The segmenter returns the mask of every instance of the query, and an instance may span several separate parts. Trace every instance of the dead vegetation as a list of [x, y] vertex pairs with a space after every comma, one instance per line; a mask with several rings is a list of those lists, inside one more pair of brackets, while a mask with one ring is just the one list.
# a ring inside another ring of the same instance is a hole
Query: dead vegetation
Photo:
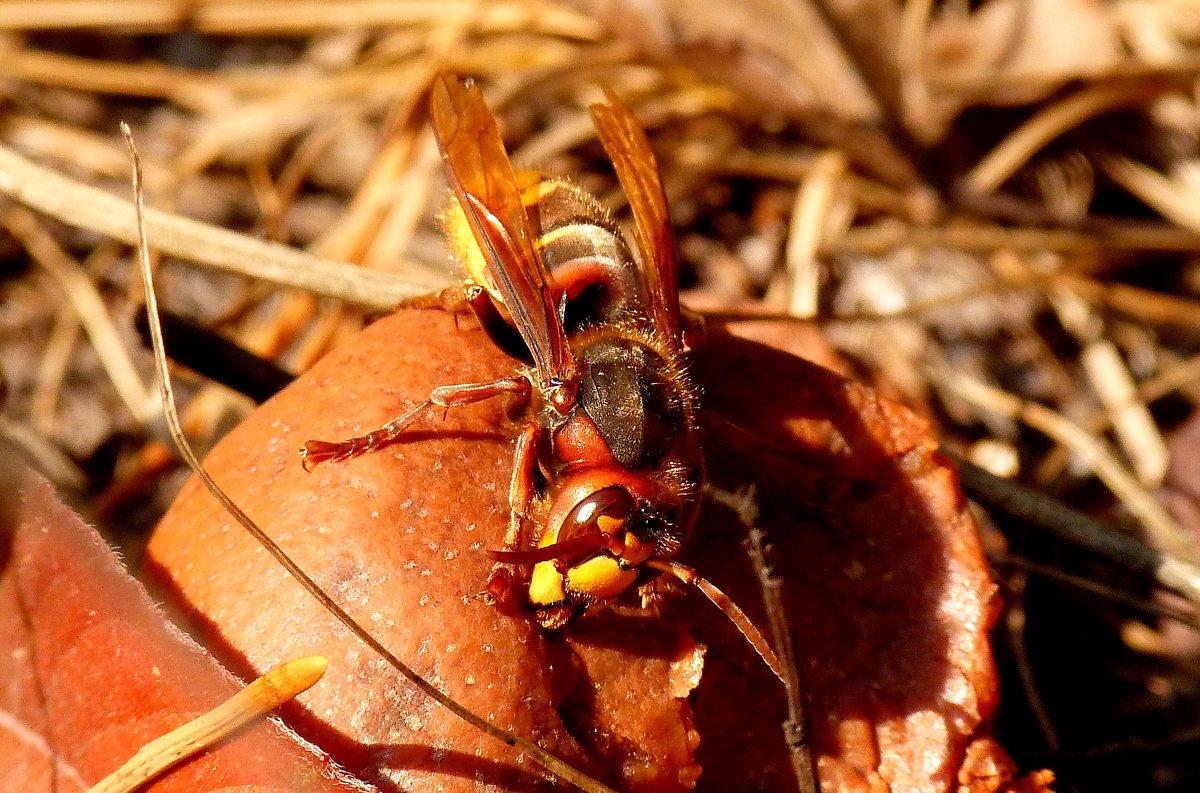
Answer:
[[[0, 181], [3, 239], [0, 359], [6, 395], [0, 433], [87, 515], [123, 533], [151, 525], [179, 487], [182, 469], [166, 447], [148, 358], [133, 328], [141, 301], [129, 245], [137, 241], [119, 120], [131, 124], [145, 165], [149, 231], [166, 307], [296, 374], [400, 300], [457, 278], [436, 220], [446, 189], [423, 107], [431, 77], [444, 68], [481, 79], [518, 161], [575, 178], [621, 207], [586, 110], [606, 85], [625, 98], [645, 124], [659, 156], [680, 242], [686, 301], [720, 316], [769, 312], [786, 332], [810, 323], [856, 375], [931, 417], [947, 451], [1100, 521], [1097, 538], [1061, 528], [1080, 515], [1030, 516], [1031, 492], [1011, 492], [1016, 507], [987, 496], [987, 542], [1008, 610], [994, 634], [1005, 691], [995, 732], [1025, 769], [1053, 768], [1065, 789], [1192, 790], [1200, 776], [1194, 750], [1199, 702], [1195, 562], [1200, 561], [1200, 474], [1194, 464], [1200, 379], [1199, 19], [1187, 0], [998, 0], [967, 2], [637, 3], [503, 1], [99, 3], [48, 0], [0, 4]], [[191, 379], [184, 421], [197, 446], [210, 446], [252, 406], [226, 388]]]

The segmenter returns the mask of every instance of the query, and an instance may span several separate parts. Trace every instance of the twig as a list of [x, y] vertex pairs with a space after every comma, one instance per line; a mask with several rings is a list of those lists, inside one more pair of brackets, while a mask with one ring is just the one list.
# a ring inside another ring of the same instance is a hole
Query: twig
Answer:
[[[272, 360], [255, 354], [223, 336], [179, 315], [164, 311], [159, 316], [167, 352], [172, 360], [215, 382], [241, 393], [258, 403], [262, 403], [289, 384], [295, 376]], [[148, 316], [144, 310], [136, 316], [134, 324], [145, 345], [151, 346]]]
[[[25, 425], [16, 422], [0, 413], [0, 438], [21, 449], [34, 462], [34, 466], [57, 486], [75, 491], [82, 491], [87, 484], [87, 477], [75, 462], [42, 434]], [[9, 456], [7, 448], [4, 456]], [[13, 491], [0, 491], [7, 493]]]
[[[304, 35], [325, 33], [335, 29], [382, 28], [409, 25], [434, 25], [471, 15], [480, 4], [474, 0], [438, 0], [434, 2], [379, 2], [375, 0], [347, 0], [338, 3], [310, 0], [282, 3], [272, 0], [233, 3], [209, 0], [178, 4], [151, 0], [135, 0], [118, 3], [96, 0], [7, 0], [0, 4], [0, 30], [39, 30], [61, 28], [119, 28], [121, 32], [193, 29], [201, 32], [240, 35]], [[556, 3], [494, 2], [485, 4], [488, 12], [481, 21], [481, 28], [493, 31], [514, 30], [588, 40], [600, 37], [604, 31], [594, 19]]]
[[1117, 440], [1131, 463], [1139, 481], [1146, 487], [1156, 487], [1161, 484], [1169, 463], [1166, 445], [1145, 403], [1138, 398], [1135, 382], [1112, 341], [1103, 334], [1104, 323], [1083, 298], [1067, 288], [1060, 286], [1049, 289], [1048, 297], [1063, 327], [1076, 338], [1081, 347], [1080, 364], [1094, 392], [1110, 416]]
[[1189, 747], [1194, 754], [1196, 744], [1200, 746], [1200, 728], [1194, 727], [1175, 732], [1156, 740], [1151, 740], [1138, 736], [1112, 741], [1097, 746], [1081, 749], [1062, 751], [1046, 757], [1031, 756], [1030, 761], [1036, 764], [1053, 764], [1056, 769], [1066, 771], [1075, 768], [1085, 767], [1094, 773], [1099, 763], [1106, 762], [1116, 762], [1124, 757], [1144, 755], [1150, 758], [1160, 759], [1168, 751]]
[[32, 425], [49, 438], [57, 429], [56, 415], [58, 398], [72, 354], [80, 336], [81, 323], [76, 313], [69, 311], [60, 311], [55, 320], [39, 361], [33, 394], [30, 401], [30, 417]]
[[[1070, 448], [1090, 463], [1097, 476], [1140, 522], [1160, 549], [1180, 559], [1190, 558], [1195, 551], [1176, 522], [1156, 500], [1149, 494], [1100, 441], [1060, 414], [1042, 405], [1026, 401], [945, 367], [930, 369], [930, 380], [970, 403], [1022, 422]], [[1200, 589], [1188, 595], [1200, 597]]]
[[338, 29], [356, 29], [405, 25], [453, 25], [469, 18], [483, 32], [519, 31], [589, 41], [601, 38], [605, 31], [595, 19], [559, 3], [533, 2], [490, 2], [482, 4], [475, 0], [439, 0], [435, 2], [379, 2], [375, 0], [350, 0], [334, 3], [323, 0], [296, 0], [283, 4], [275, 0], [260, 0], [256, 2], [204, 2], [194, 13], [196, 28], [203, 31], [236, 34], [306, 35]]
[[1028, 575], [1022, 572], [1015, 581], [1010, 581], [1007, 594], [1009, 602], [1004, 617], [1010, 648], [1029, 707], [1049, 748], [1055, 752], [1060, 746], [1058, 732], [1038, 687], [1029, 653], [1026, 638], [1027, 614], [1025, 606], [1025, 592]]
[[840, 178], [847, 166], [846, 157], [841, 151], [831, 150], [822, 154], [814, 164], [811, 172], [799, 188], [795, 199], [785, 255], [787, 270], [791, 277], [791, 285], [788, 312], [802, 318], [812, 318], [817, 310], [820, 275], [817, 254], [830, 223], [831, 216], [838, 214], [845, 216], [845, 212], [837, 212], [838, 204], [843, 204], [845, 199], [837, 201]]
[[1099, 598], [1128, 607], [1153, 616], [1170, 619], [1200, 632], [1200, 618], [1197, 614], [1173, 607], [1132, 596], [1123, 591], [1084, 577], [1071, 574], [1057, 568], [1036, 563], [1024, 558], [1003, 553], [989, 551], [987, 555], [989, 562], [995, 566], [1010, 566], [1094, 595]]
[[828, 0], [809, 0], [808, 4], [816, 10], [855, 68], [865, 87], [881, 111], [887, 133], [900, 147], [911, 161], [918, 161], [923, 153], [923, 148], [912, 136], [906, 124], [900, 71], [891, 47], [883, 45], [877, 30], [865, 28], [875, 17], [869, 14], [855, 15], [846, 5]]
[[24, 2], [0, 2], [0, 30], [17, 30], [112, 26], [127, 29], [131, 27], [160, 31], [180, 24], [186, 20], [181, 10], [187, 7], [155, 0], [125, 0], [119, 3], [96, 0], [85, 2], [78, 0], [31, 0]]
[[784, 726], [784, 733], [799, 791], [803, 793], [819, 793], [820, 785], [816, 773], [811, 741], [811, 727], [805, 686], [799, 672], [793, 636], [786, 613], [783, 594], [783, 581], [772, 558], [773, 551], [767, 532], [756, 527], [749, 532], [750, 556], [760, 583], [769, 624], [784, 669], [788, 719]]
[[932, 0], [910, 0], [903, 4], [896, 39], [896, 57], [901, 107], [904, 122], [913, 130], [916, 137], [925, 144], [937, 142], [929, 140], [932, 131], [925, 120], [938, 117], [933, 111], [929, 88], [925, 73], [924, 56], [926, 49], [926, 39], [933, 6]]
[[800, 793], [821, 793], [811, 743], [811, 730], [806, 689], [799, 669], [794, 637], [788, 620], [784, 597], [784, 582], [774, 562], [770, 536], [758, 526], [759, 515], [754, 486], [735, 492], [724, 491], [707, 482], [703, 488], [708, 497], [732, 510], [747, 532], [749, 556], [757, 575], [786, 693], [788, 719], [784, 725], [784, 736]]
[[[1145, 381], [1138, 386], [1137, 395], [1142, 402], [1151, 403], [1174, 392], [1200, 382], [1200, 355], [1164, 368], [1158, 375]], [[1036, 480], [1040, 482], [1050, 481], [1056, 477], [1066, 463], [1071, 450], [1063, 446], [1058, 446], [1047, 454], [1037, 469]], [[1086, 432], [1098, 436], [1106, 430], [1112, 417], [1107, 411], [1097, 411], [1081, 421], [1081, 425]]]
[[884, 255], [901, 246], [954, 248], [966, 252], [989, 252], [1001, 249], [1038, 252], [1081, 253], [1112, 251], [1153, 251], [1195, 253], [1200, 250], [1200, 235], [1190, 230], [1167, 225], [1131, 222], [1107, 223], [1092, 218], [1086, 225], [1088, 230], [1024, 228], [1015, 228], [988, 223], [968, 222], [940, 226], [924, 227], [889, 220], [848, 230], [827, 253], [838, 252]]
[[1075, 273], [1062, 273], [1050, 276], [1051, 283], [1064, 285], [1098, 307], [1116, 312], [1135, 320], [1140, 324], [1177, 327], [1193, 331], [1200, 329], [1200, 303], [1196, 300], [1121, 283], [1106, 283]]
[[1200, 195], [1187, 185], [1178, 183], [1143, 164], [1137, 163], [1126, 156], [1098, 156], [1096, 160], [1105, 174], [1169, 220], [1192, 231], [1200, 231]]
[[[1050, 93], [1061, 87], [1067, 78], [1084, 78], [1076, 73], [1066, 75], [1063, 71], [1050, 69], [1039, 71], [1027, 70], [1005, 73], [965, 74], [955, 69], [947, 69], [929, 76], [930, 89], [938, 93], [967, 94], [976, 97], [1014, 89], [1026, 92]], [[1102, 71], [1094, 76], [1093, 80], [1111, 82], [1119, 80], [1162, 82], [1174, 78], [1192, 79], [1200, 69], [1200, 57], [1191, 53], [1176, 53], [1166, 62], [1154, 62], [1138, 57], [1127, 57], [1105, 66]], [[1181, 86], [1188, 83], [1178, 82]]]
[[420, 136], [419, 129], [423, 121], [428, 92], [434, 76], [432, 70], [422, 69], [414, 78], [411, 92], [396, 109], [402, 121], [391, 129], [357, 189], [349, 206], [339, 221], [314, 243], [314, 250], [323, 255], [358, 261], [362, 260], [366, 248], [375, 237], [381, 223], [397, 201], [403, 201], [404, 195], [396, 190], [397, 182], [409, 177], [409, 171]]
[[1059, 539], [1098, 555], [1133, 573], [1149, 576], [1160, 585], [1187, 598], [1190, 602], [1200, 605], [1200, 567], [1152, 548], [1041, 493], [1013, 482], [999, 478], [966, 460], [950, 455], [955, 461], [963, 488], [970, 497], [985, 507], [998, 510], [1047, 531]]

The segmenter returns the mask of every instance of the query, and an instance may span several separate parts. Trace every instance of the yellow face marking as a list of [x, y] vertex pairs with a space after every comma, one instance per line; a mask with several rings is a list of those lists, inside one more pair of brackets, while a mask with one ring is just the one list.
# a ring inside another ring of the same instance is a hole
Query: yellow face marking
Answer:
[[623, 519], [601, 514], [597, 519], [596, 523], [600, 531], [604, 534], [612, 536], [616, 535], [623, 525], [625, 521]]
[[598, 556], [568, 569], [566, 576], [566, 591], [584, 598], [601, 600], [617, 596], [627, 589], [638, 576], [638, 570], [622, 570], [616, 559], [606, 556]]
[[628, 566], [636, 566], [642, 564], [654, 555], [655, 548], [654, 544], [640, 542], [633, 534], [628, 533], [624, 534], [624, 549], [620, 555], [623, 562]]
[[560, 573], [553, 561], [546, 561], [535, 564], [531, 577], [528, 596], [531, 605], [537, 608], [563, 602], [567, 599], [564, 576]]

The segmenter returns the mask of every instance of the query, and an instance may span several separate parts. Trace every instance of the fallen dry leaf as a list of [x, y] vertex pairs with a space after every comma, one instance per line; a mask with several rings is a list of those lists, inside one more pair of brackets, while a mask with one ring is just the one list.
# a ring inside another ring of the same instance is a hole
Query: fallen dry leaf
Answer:
[[719, 80], [738, 87], [757, 99], [781, 112], [827, 112], [855, 122], [879, 122], [881, 110], [814, 5], [773, 0], [716, 4], [699, 0], [666, 3], [626, 2], [619, 0], [581, 0], [577, 4], [604, 22], [616, 35], [635, 44], [640, 50], [659, 58], [674, 57], [699, 69], [721, 75]]
[[620, 40], [624, 40], [650, 61], [684, 65], [760, 107], [766, 116], [783, 116], [800, 122], [810, 136], [823, 144], [844, 149], [856, 164], [891, 184], [908, 187], [920, 181], [910, 162], [890, 136], [883, 131], [888, 114], [881, 105], [880, 94], [887, 94], [888, 103], [899, 105], [899, 79], [894, 40], [901, 9], [891, 0], [858, 0], [850, 6], [830, 8], [847, 38], [854, 41], [857, 59], [848, 54], [844, 41], [834, 32], [816, 4], [769, 0], [746, 2], [591, 0], [575, 0], [574, 4], [600, 21]]
[[920, 114], [911, 117], [922, 140], [939, 141], [954, 118], [966, 108], [980, 104], [1003, 105], [1027, 104], [1045, 98], [1071, 80], [1100, 77], [1117, 65], [1123, 56], [1117, 16], [1109, 4], [1088, 0], [992, 0], [967, 14], [952, 10], [932, 22], [926, 37], [923, 70], [933, 99]]
[[[84, 791], [133, 755], [141, 746], [223, 702], [239, 685], [206, 654], [172, 627], [99, 536], [56, 498], [49, 484], [29, 476], [19, 495], [5, 492], [5, 498], [21, 499], [13, 524], [0, 527], [0, 680], [5, 680], [0, 707], [0, 791]], [[228, 788], [288, 791], [364, 790], [345, 779], [327, 759], [278, 726], [259, 724], [179, 765], [144, 790], [160, 793]]]

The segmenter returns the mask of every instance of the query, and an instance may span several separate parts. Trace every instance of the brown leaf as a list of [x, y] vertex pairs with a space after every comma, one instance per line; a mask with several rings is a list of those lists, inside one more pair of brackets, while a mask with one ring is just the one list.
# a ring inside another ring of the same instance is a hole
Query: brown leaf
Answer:
[[920, 133], [926, 140], [939, 140], [950, 122], [965, 108], [977, 104], [1013, 105], [1031, 103], [1049, 95], [1071, 80], [1100, 77], [1119, 64], [1123, 54], [1117, 17], [1109, 6], [1094, 0], [993, 0], [967, 15], [954, 10], [931, 23], [926, 40], [924, 72], [934, 99], [914, 121], [925, 127]]
[[771, 0], [714, 3], [701, 0], [652, 3], [608, 1], [578, 3], [606, 23], [614, 33], [636, 44], [641, 50], [658, 58], [675, 57], [703, 69], [708, 66], [724, 80], [779, 111], [826, 112], [854, 122], [879, 122], [880, 110], [818, 11], [810, 4]]
[[756, 103], [769, 115], [779, 114], [799, 121], [813, 140], [845, 150], [857, 164], [894, 185], [911, 186], [919, 180], [911, 164], [889, 136], [879, 129], [889, 114], [880, 104], [881, 94], [891, 106], [899, 106], [900, 79], [895, 50], [895, 31], [899, 23], [899, 8], [892, 0], [865, 0], [829, 4], [844, 36], [856, 51], [853, 58], [815, 4], [776, 0], [636, 2], [629, 0], [577, 0], [575, 4], [598, 19], [618, 38], [628, 42], [652, 62], [682, 64], [735, 91], [739, 97]]
[[[321, 362], [224, 440], [205, 464], [217, 480], [331, 593], [398, 654], [464, 704], [626, 790], [688, 789], [698, 772], [700, 790], [795, 790], [781, 724], [786, 717], [780, 686], [727, 621], [697, 594], [663, 594], [664, 618], [629, 603], [591, 611], [554, 636], [475, 598], [492, 566], [483, 551], [499, 547], [506, 522], [512, 427], [501, 404], [483, 404], [435, 415], [400, 444], [348, 462], [304, 472], [295, 453], [305, 439], [347, 437], [379, 426], [442, 384], [485, 381], [512, 372], [515, 363], [496, 352], [472, 320], [435, 311], [401, 311], [377, 323]], [[747, 498], [777, 546], [792, 625], [811, 699], [821, 778], [831, 789], [941, 791], [956, 787], [968, 745], [983, 735], [997, 698], [987, 633], [998, 608], [972, 519], [925, 422], [904, 408], [817, 366], [714, 328], [695, 365], [704, 393], [710, 480], [727, 493], [754, 485]], [[423, 699], [326, 615], [191, 482], [150, 543], [155, 569], [192, 607], [207, 638], [222, 644], [236, 666], [262, 669], [299, 652], [319, 652], [333, 659], [326, 685], [303, 696], [305, 711], [289, 713], [294, 726], [363, 776], [411, 787], [436, 783], [448, 790], [532, 786], [543, 774]], [[738, 513], [708, 498], [683, 558], [734, 596], [760, 625], [765, 624], [756, 579], [741, 544], [746, 532]]]
[[[84, 790], [118, 767], [141, 746], [222, 702], [236, 691], [239, 685], [204, 653], [171, 626], [94, 531], [57, 500], [49, 484], [29, 476], [23, 487], [15, 522], [0, 534], [3, 568], [0, 578], [0, 679], [4, 679], [0, 747], [5, 790]], [[351, 790], [329, 761], [277, 726], [260, 724], [174, 768], [147, 790], [184, 791], [242, 786], [262, 790]]]

